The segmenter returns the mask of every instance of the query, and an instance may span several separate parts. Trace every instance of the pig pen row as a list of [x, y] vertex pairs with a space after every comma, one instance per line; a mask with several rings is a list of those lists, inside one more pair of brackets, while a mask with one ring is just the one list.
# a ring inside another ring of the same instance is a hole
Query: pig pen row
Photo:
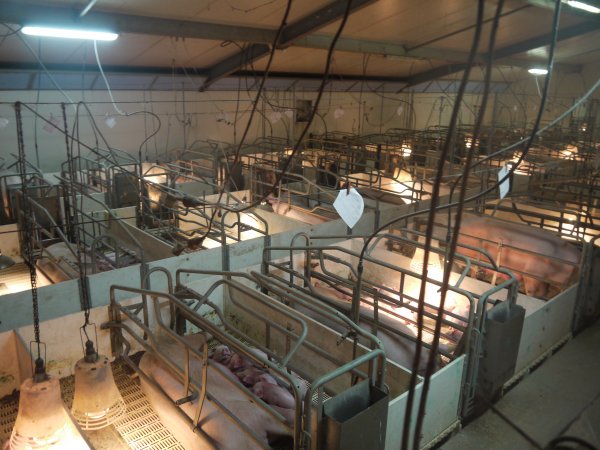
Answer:
[[[320, 357], [336, 355], [339, 370], [344, 360], [352, 360], [363, 351], [382, 349], [375, 343], [382, 342], [388, 360], [383, 374], [389, 397], [385, 448], [398, 448], [402, 435], [402, 419], [406, 405], [417, 333], [416, 302], [422, 281], [419, 271], [413, 268], [410, 257], [388, 250], [412, 248], [412, 260], [422, 247], [416, 231], [411, 230], [412, 239], [395, 234], [380, 236], [370, 247], [364, 262], [364, 271], [359, 285], [356, 265], [363, 242], [359, 238], [331, 244], [332, 237], [320, 239], [299, 234], [292, 247], [266, 247], [263, 265], [240, 274], [180, 270], [177, 286], [169, 298], [170, 307], [157, 307], [169, 315], [169, 329], [184, 334], [200, 331], [209, 335], [214, 343], [225, 344], [245, 361], [251, 360], [249, 373], [243, 372], [240, 385], [268, 370], [267, 378], [279, 374], [275, 381], [279, 387], [291, 387], [268, 361], [312, 385], [318, 375], [313, 370], [332, 367], [302, 351], [289, 358], [286, 352], [295, 349], [293, 339], [282, 331], [294, 328], [280, 316], [282, 304], [296, 311], [290, 313], [315, 326], [319, 336], [312, 347], [325, 350]], [[547, 321], [542, 328], [550, 330], [541, 336], [536, 335], [541, 306], [564, 313], [573, 303], [576, 286], [572, 286], [553, 298], [546, 301], [518, 293], [519, 280], [509, 271], [498, 267], [490, 253], [462, 244], [463, 248], [480, 253], [459, 256], [458, 271], [452, 274], [446, 306], [442, 314], [440, 355], [436, 360], [437, 370], [431, 380], [421, 446], [432, 445], [443, 435], [479, 409], [478, 397], [493, 398], [500, 393], [503, 385], [516, 371], [535, 362], [543, 348], [532, 348], [531, 340], [543, 341], [548, 349], [564, 338], [564, 321], [555, 328]], [[432, 273], [426, 281], [425, 320], [422, 328], [424, 353], [415, 370], [422, 372], [432, 340], [432, 323], [438, 313], [440, 277]], [[303, 432], [294, 432], [294, 445], [307, 448], [322, 445], [323, 437], [317, 431], [322, 422], [308, 428], [305, 418], [293, 427]], [[194, 283], [183, 285], [180, 280], [192, 272], [199, 275], [222, 275], [223, 279], [199, 293]], [[377, 376], [362, 377], [352, 372], [350, 383], [327, 393], [334, 399], [359, 379], [368, 379], [367, 384], [378, 386]], [[185, 399], [189, 385], [183, 375], [179, 379], [178, 396], [170, 395], [173, 400]], [[496, 275], [497, 285], [467, 276], [482, 271]], [[203, 355], [209, 366], [219, 364], [215, 359], [209, 361], [207, 349]], [[306, 406], [296, 413], [307, 414], [307, 394], [301, 401]], [[322, 417], [323, 413], [317, 406], [311, 417]], [[415, 392], [420, 395], [422, 380], [419, 376]], [[230, 335], [242, 336], [240, 342], [231, 342]], [[147, 323], [153, 315], [146, 312], [142, 322]], [[207, 318], [219, 316], [217, 327]], [[179, 366], [179, 375], [187, 373], [185, 367]], [[548, 336], [559, 336], [558, 340], [548, 342]], [[443, 248], [433, 251], [443, 257]], [[298, 406], [300, 398], [294, 397], [294, 407]], [[111, 326], [118, 327], [119, 320], [114, 319]], [[262, 393], [263, 381], [255, 391]], [[330, 245], [318, 245], [319, 240]], [[347, 317], [353, 318], [351, 327]], [[504, 361], [500, 368], [496, 361]]]
[[[267, 248], [265, 255], [265, 270], [255, 270], [251, 284], [255, 283], [264, 284], [263, 289], [272, 294], [277, 295], [289, 287], [304, 289], [304, 294], [309, 296], [308, 299], [297, 293], [285, 291], [286, 296], [299, 295], [306, 301], [315, 297], [320, 301], [329, 301], [329, 306], [354, 318], [359, 317], [356, 321], [363, 326], [367, 325], [372, 334], [378, 334], [380, 329], [383, 334], [378, 337], [384, 344], [384, 350], [396, 348], [401, 348], [394, 353], [401, 356], [387, 356], [393, 361], [386, 364], [386, 382], [390, 387], [390, 367], [401, 367], [403, 375], [395, 375], [403, 380], [404, 386], [395, 391], [391, 390], [390, 417], [393, 410], [395, 417], [392, 426], [396, 434], [387, 434], [388, 445], [395, 446], [399, 441], [398, 430], [406, 401], [406, 387], [408, 383], [407, 379], [412, 371], [410, 354], [411, 349], [399, 344], [394, 347], [395, 341], [402, 339], [413, 341], [416, 333], [414, 316], [415, 308], [415, 294], [404, 294], [404, 289], [401, 281], [397, 281], [392, 289], [384, 280], [375, 278], [370, 284], [364, 285], [357, 291], [361, 292], [359, 301], [354, 300], [354, 286], [358, 275], [352, 271], [352, 264], [336, 266], [337, 262], [333, 257], [322, 256], [324, 263], [320, 262], [319, 250], [326, 255], [338, 249], [331, 249], [329, 245], [323, 245], [321, 249], [307, 243], [304, 247], [296, 245], [292, 252], [292, 257], [287, 260], [302, 259], [311, 263], [299, 261], [298, 265], [287, 263], [288, 270], [293, 267], [292, 277], [288, 271], [286, 277], [282, 277], [281, 273], [285, 272], [286, 262], [279, 262], [280, 252], [289, 253], [290, 249]], [[439, 407], [429, 407], [428, 417], [433, 414], [438, 417], [427, 418], [422, 445], [434, 442], [437, 437], [447, 429], [457, 425], [459, 421], [467, 417], [474, 408], [475, 390], [477, 386], [477, 375], [481, 370], [477, 367], [485, 363], [476, 359], [473, 363], [469, 358], [478, 352], [466, 350], [466, 353], [457, 352], [457, 348], [465, 347], [465, 342], [472, 342], [471, 346], [466, 348], [485, 348], [484, 336], [486, 332], [474, 331], [474, 325], [478, 319], [482, 324], [491, 315], [483, 312], [488, 310], [482, 307], [482, 315], [478, 317], [471, 301], [467, 309], [456, 307], [460, 302], [455, 300], [455, 304], [452, 310], [445, 311], [444, 318], [446, 327], [442, 350], [442, 356], [438, 364], [440, 368], [435, 375], [435, 381], [430, 390], [431, 400], [449, 406], [438, 412]], [[561, 286], [561, 292], [555, 290], [552, 296], [544, 299], [536, 298], [523, 294], [516, 294], [516, 303], [524, 306], [526, 311], [518, 352], [517, 373], [521, 370], [527, 370], [529, 366], [563, 340], [568, 337], [571, 331], [570, 320], [576, 307], [575, 302], [576, 287], [572, 286], [565, 291], [569, 286]], [[404, 285], [410, 284], [411, 280], [407, 270], [410, 266], [410, 258], [400, 259], [397, 253], [382, 253], [384, 249], [400, 249], [408, 246], [421, 247], [416, 237], [412, 242], [402, 237], [399, 242], [397, 237], [390, 238], [386, 237], [380, 239], [386, 243], [374, 246], [369, 254], [373, 260], [369, 262], [375, 265], [375, 269], [365, 270], [364, 281], [373, 280], [374, 275], [385, 273], [389, 267], [382, 267], [381, 261], [389, 260], [394, 268], [390, 270], [394, 273], [405, 273], [395, 277], [400, 280], [404, 279]], [[479, 265], [485, 269], [471, 272], [486, 272], [486, 277], [484, 281], [473, 279], [465, 272], [462, 282], [461, 287], [465, 292], [480, 291], [474, 298], [485, 298], [482, 302], [492, 310], [492, 303], [499, 301], [498, 305], [502, 304], [513, 305], [512, 292], [514, 284], [523, 284], [523, 280], [515, 277], [516, 283], [504, 286], [506, 293], [493, 296], [490, 302], [484, 295], [487, 290], [493, 289], [490, 281], [493, 277], [494, 265], [488, 262], [489, 267]], [[332, 331], [335, 341], [339, 340], [344, 332], [340, 325], [324, 319], [323, 317], [316, 319], [304, 309], [300, 308], [300, 312], [328, 329]], [[351, 241], [340, 245], [344, 250], [341, 257], [337, 255], [338, 259], [355, 262], [358, 257], [357, 244], [360, 248], [358, 241]], [[486, 260], [484, 256], [478, 257], [470, 256], [465, 259], [464, 266], [473, 265]], [[235, 311], [236, 306], [229, 303], [227, 292], [223, 300], [222, 309], [225, 314], [229, 311]], [[514, 308], [509, 306], [508, 311], [499, 309], [494, 314], [501, 317], [495, 322], [502, 322], [504, 314], [510, 318]], [[236, 315], [237, 321], [236, 326], [242, 327], [245, 322], [251, 320], [246, 318], [247, 312], [243, 311]], [[510, 276], [502, 271], [497, 271], [496, 280], [510, 281]], [[401, 328], [400, 325], [406, 325], [400, 332], [389, 336], [389, 328]], [[435, 318], [435, 311], [426, 309], [425, 314], [431, 320]], [[435, 292], [436, 280], [427, 280], [427, 291], [432, 286]], [[183, 333], [183, 327], [181, 323], [177, 329], [178, 321], [174, 319], [173, 327]], [[287, 383], [278, 376], [275, 381], [283, 388]], [[486, 261], [491, 261], [497, 258], [496, 252], [491, 253]], [[249, 326], [246, 335], [251, 336], [255, 326]], [[231, 345], [230, 349], [240, 354], [241, 350]], [[258, 365], [263, 368], [266, 363], [262, 361], [254, 361]], [[269, 287], [279, 287], [279, 291], [270, 292]], [[497, 379], [494, 385], [496, 389], [488, 389], [495, 392], [499, 383]], [[180, 312], [176, 305], [173, 318]], [[305, 284], [306, 271], [311, 274]], [[426, 338], [431, 336], [431, 332], [424, 332]], [[274, 360], [280, 361], [282, 356], [277, 357], [273, 355]], [[187, 395], [180, 395], [176, 400], [183, 399]], [[290, 369], [299, 376], [300, 372], [296, 370]], [[193, 329], [190, 323], [185, 328]], [[285, 282], [276, 279], [277, 277], [283, 278]], [[198, 311], [206, 312], [199, 306]], [[452, 397], [451, 401], [447, 400], [448, 395]], [[403, 293], [400, 295], [394, 293], [395, 291]], [[479, 337], [470, 337], [477, 333]], [[467, 297], [465, 293], [457, 294]], [[394, 358], [400, 360], [393, 363]], [[242, 277], [242, 282], [248, 279]], [[315, 294], [321, 292], [321, 297]], [[190, 303], [190, 298], [184, 300]], [[288, 298], [287, 303], [293, 303]], [[476, 243], [479, 248], [483, 245]], [[478, 344], [473, 340], [479, 339]], [[251, 348], [258, 348], [253, 344]], [[396, 338], [397, 334], [402, 338]], [[306, 379], [311, 380], [309, 375]], [[472, 322], [470, 315], [473, 315]], [[418, 271], [414, 271], [418, 276]], [[486, 318], [482, 317], [487, 314]]]
[[[191, 288], [180, 283], [182, 277], [213, 274], [208, 272], [181, 269], [177, 273], [177, 284], [172, 292], [165, 293], [114, 286], [111, 290], [111, 320], [102, 326], [112, 330], [113, 348], [139, 374], [142, 388], [164, 424], [186, 448], [248, 449], [253, 448], [335, 448], [329, 443], [335, 441], [337, 423], [348, 411], [348, 401], [360, 412], [375, 404], [379, 412], [369, 418], [376, 431], [385, 425], [387, 390], [383, 383], [383, 375], [387, 370], [382, 345], [372, 334], [358, 327], [332, 309], [316, 303], [312, 306], [317, 316], [339, 323], [370, 344], [352, 349], [354, 343], [348, 338], [340, 338], [334, 332], [248, 285], [254, 281], [250, 275], [230, 273], [225, 277], [213, 277]], [[124, 306], [116, 303], [115, 294], [118, 290], [142, 295], [142, 303]], [[141, 345], [146, 351], [138, 365], [132, 360], [129, 350], [133, 344]], [[322, 408], [324, 399], [335, 398], [344, 406]], [[362, 446], [368, 445], [377, 435], [363, 437]], [[323, 412], [330, 417], [331, 425], [323, 425]], [[239, 308], [245, 315], [232, 315], [231, 308]]]

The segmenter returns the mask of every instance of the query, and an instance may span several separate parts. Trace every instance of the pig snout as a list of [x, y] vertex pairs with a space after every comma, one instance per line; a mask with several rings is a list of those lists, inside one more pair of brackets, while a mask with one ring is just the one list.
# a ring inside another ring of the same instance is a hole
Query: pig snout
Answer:
[[219, 345], [213, 349], [209, 356], [210, 358], [219, 363], [227, 365], [232, 357], [232, 353], [228, 346], [224, 345]]
[[295, 404], [294, 397], [285, 389], [277, 385], [270, 384], [263, 381], [260, 381], [253, 386], [251, 390], [258, 397], [262, 399], [267, 403], [284, 408], [290, 409], [295, 408]]

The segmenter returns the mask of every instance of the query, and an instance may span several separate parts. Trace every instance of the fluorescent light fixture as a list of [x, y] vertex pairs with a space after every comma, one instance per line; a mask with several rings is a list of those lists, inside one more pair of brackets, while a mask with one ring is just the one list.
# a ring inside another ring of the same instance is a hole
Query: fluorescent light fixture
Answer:
[[83, 39], [101, 41], [113, 41], [117, 39], [118, 34], [110, 32], [93, 30], [76, 29], [32, 26], [24, 26], [21, 31], [26, 35], [46, 37], [52, 37], [76, 39]]
[[529, 73], [535, 75], [545, 75], [549, 72], [548, 71], [547, 69], [539, 68], [532, 68], [528, 70]]
[[568, 6], [586, 11], [588, 12], [597, 14], [600, 13], [600, 8], [580, 1], [572, 0], [567, 0], [566, 2]]

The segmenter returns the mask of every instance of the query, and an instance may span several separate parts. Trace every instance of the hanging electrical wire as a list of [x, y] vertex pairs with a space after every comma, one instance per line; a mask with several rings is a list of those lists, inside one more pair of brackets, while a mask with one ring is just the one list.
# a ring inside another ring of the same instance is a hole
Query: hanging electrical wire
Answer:
[[[431, 205], [428, 216], [425, 234], [425, 240], [422, 279], [425, 280], [428, 276], [428, 267], [433, 231], [435, 208], [439, 202], [439, 194], [445, 162], [449, 153], [462, 99], [479, 44], [482, 29], [485, 4], [484, 0], [478, 0], [476, 25], [466, 70], [463, 74], [460, 87], [456, 97], [449, 125], [449, 130], [439, 157], [436, 175], [431, 196]], [[422, 350], [424, 302], [425, 298], [426, 283], [422, 282], [420, 287], [417, 316], [417, 336], [415, 352], [412, 369], [404, 421], [404, 430], [402, 438], [402, 449], [409, 449], [409, 435], [417, 378], [417, 370]], [[364, 253], [367, 241], [359, 259], [359, 277], [362, 276], [362, 269]], [[418, 449], [420, 438], [417, 434], [413, 442], [413, 447]]]
[[[510, 176], [515, 169], [514, 166], [505, 177], [499, 180], [490, 187], [479, 193], [465, 199], [461, 202], [452, 202], [445, 205], [438, 205], [434, 204], [425, 210], [410, 213], [394, 219], [381, 226], [370, 237], [366, 239], [360, 255], [358, 266], [359, 276], [357, 284], [361, 283], [362, 265], [366, 250], [372, 239], [380, 232], [397, 222], [427, 212], [432, 213], [438, 210], [454, 207], [481, 197], [495, 189]], [[590, 89], [590, 90], [565, 112], [551, 122], [545, 127], [539, 129], [539, 121], [536, 121], [537, 124], [532, 131], [530, 137], [513, 144], [498, 151], [494, 155], [500, 154], [525, 142], [531, 142], [537, 134], [554, 125], [559, 122], [589, 97], [600, 85], [600, 78]], [[554, 47], [556, 43], [556, 36], [558, 29], [558, 16], [555, 10], [555, 18], [553, 22], [554, 28], [550, 54], [553, 55]], [[423, 286], [420, 293], [419, 303], [422, 303]], [[551, 70], [552, 60], [549, 59], [548, 65]], [[547, 84], [544, 91], [547, 96]], [[413, 411], [407, 409], [407, 415]], [[481, 164], [481, 160], [473, 165]], [[557, 0], [557, 8], [560, 6]], [[416, 372], [413, 366], [413, 373]], [[546, 100], [542, 97], [542, 102]], [[488, 155], [488, 159], [493, 155]], [[429, 237], [431, 233], [426, 233]], [[425, 261], [423, 266], [426, 267]], [[414, 386], [410, 387], [414, 390]], [[432, 194], [432, 199], [435, 198]], [[428, 250], [426, 245], [426, 252]]]
[[[426, 403], [431, 378], [435, 368], [435, 359], [438, 352], [442, 321], [449, 283], [451, 270], [453, 265], [458, 242], [458, 237], [462, 219], [464, 203], [464, 199], [466, 195], [470, 168], [473, 157], [478, 149], [479, 136], [488, 100], [497, 31], [504, 3], [504, 0], [499, 0], [496, 9], [490, 33], [485, 74], [483, 97], [474, 129], [472, 140], [473, 144], [467, 153], [460, 192], [459, 204], [455, 217], [452, 234], [447, 252], [447, 259], [442, 282], [440, 300], [437, 311], [432, 342], [422, 386], [421, 396], [413, 439], [414, 445], [417, 449], [425, 415]], [[463, 99], [457, 98], [456, 102], [460, 103]], [[449, 219], [448, 224], [452, 223]]]
[[116, 104], [107, 78], [102, 67], [99, 56], [97, 46], [97, 41], [94, 39], [93, 44], [94, 52], [96, 60], [101, 76], [104, 81], [110, 98], [113, 106], [115, 110], [119, 115], [126, 116], [127, 114], [120, 109]]
[[35, 51], [29, 44], [26, 39], [23, 38], [19, 32], [20, 28], [16, 30], [9, 25], [4, 23], [3, 25], [7, 27], [28, 49], [32, 55], [33, 55], [48, 77], [49, 79], [56, 88], [69, 102], [69, 103], [73, 103], [73, 100], [63, 91], [58, 83], [55, 79], [42, 61], [39, 55]]
[[[258, 107], [258, 102], [261, 97], [274, 57], [277, 46], [287, 24], [288, 17], [291, 10], [292, 0], [288, 0], [284, 14], [274, 39], [267, 64], [251, 109], [250, 115], [239, 143], [235, 152], [231, 167], [235, 167], [239, 162], [242, 147], [246, 139], [252, 124], [253, 119]], [[219, 189], [219, 196], [215, 204], [220, 203], [225, 192], [226, 187], [229, 183], [231, 179], [233, 170], [227, 170], [225, 178]], [[215, 207], [208, 224], [206, 233], [204, 237], [208, 236], [212, 228], [216, 216], [219, 210]], [[229, 161], [224, 157], [228, 168], [230, 167]]]
[[[222, 209], [240, 212], [248, 210], [258, 205], [266, 199], [269, 195], [273, 193], [286, 173], [294, 157], [299, 150], [302, 142], [316, 115], [329, 75], [333, 58], [333, 53], [336, 45], [349, 17], [352, 1], [348, 0], [345, 11], [337, 31], [332, 40], [328, 51], [324, 73], [321, 82], [314, 105], [308, 118], [307, 122], [295, 144], [292, 151], [288, 156], [277, 175], [272, 185], [268, 187], [258, 199], [241, 207], [231, 207], [220, 204], [224, 190], [220, 191], [219, 198], [216, 203]], [[210, 232], [217, 213], [215, 208], [207, 226], [206, 232], [197, 239], [203, 239], [207, 237]], [[241, 139], [233, 161], [239, 158], [239, 153], [245, 139]], [[265, 76], [269, 74], [266, 70]]]

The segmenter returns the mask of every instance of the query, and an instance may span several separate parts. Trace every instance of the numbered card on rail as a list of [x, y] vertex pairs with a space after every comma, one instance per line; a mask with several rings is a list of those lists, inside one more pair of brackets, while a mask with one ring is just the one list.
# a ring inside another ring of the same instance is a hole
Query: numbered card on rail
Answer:
[[502, 199], [506, 196], [510, 189], [510, 178], [506, 176], [509, 174], [509, 170], [506, 165], [499, 170], [498, 175], [499, 185], [500, 199]]
[[352, 188], [348, 189], [345, 188], [340, 190], [336, 199], [333, 205], [339, 215], [348, 227], [352, 228], [358, 221], [362, 215], [364, 210], [364, 202], [362, 197], [356, 189]]

